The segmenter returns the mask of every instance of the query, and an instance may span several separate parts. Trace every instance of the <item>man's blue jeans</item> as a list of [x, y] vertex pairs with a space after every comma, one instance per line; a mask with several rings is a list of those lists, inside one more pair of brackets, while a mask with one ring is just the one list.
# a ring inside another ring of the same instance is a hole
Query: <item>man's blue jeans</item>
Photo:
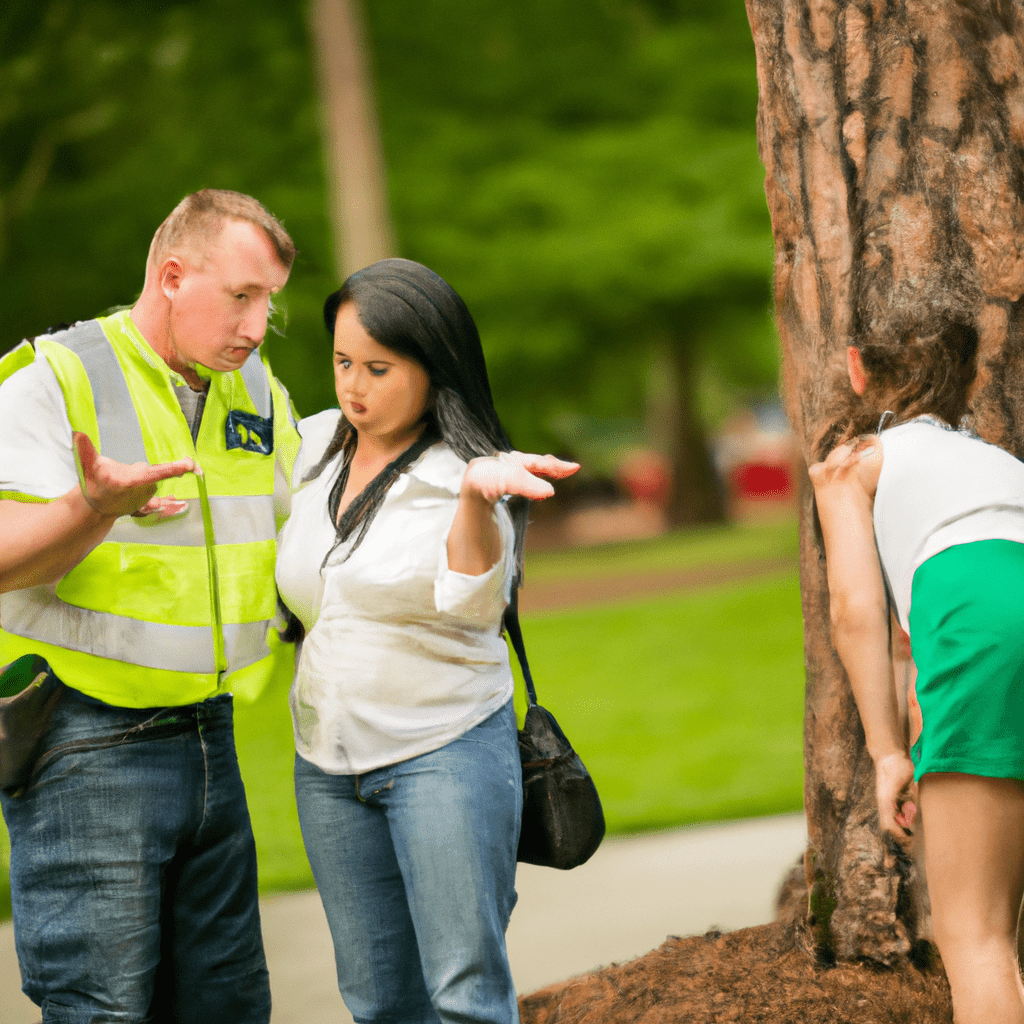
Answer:
[[512, 701], [489, 718], [440, 750], [361, 775], [330, 775], [296, 756], [296, 792], [304, 841], [332, 932], [341, 995], [357, 1023], [445, 1024], [513, 1024], [519, 1019], [516, 998], [503, 937], [516, 899], [514, 884], [522, 802], [521, 771]]
[[58, 706], [33, 778], [22, 796], [3, 795], [3, 811], [12, 842], [11, 881], [15, 937], [25, 994], [42, 1007], [44, 1024], [173, 1022], [185, 1024], [266, 1024], [270, 1015], [270, 993], [260, 931], [254, 843], [234, 746], [230, 695], [178, 708], [133, 710], [104, 705], [71, 690]]

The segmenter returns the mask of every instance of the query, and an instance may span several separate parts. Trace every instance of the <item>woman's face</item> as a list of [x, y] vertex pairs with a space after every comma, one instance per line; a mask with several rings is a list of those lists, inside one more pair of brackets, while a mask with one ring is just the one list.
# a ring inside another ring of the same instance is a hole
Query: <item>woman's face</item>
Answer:
[[413, 442], [422, 431], [424, 417], [429, 407], [431, 387], [428, 374], [418, 362], [381, 345], [368, 334], [359, 321], [355, 304], [350, 302], [339, 307], [334, 330], [334, 366], [336, 394], [343, 413], [361, 437], [373, 438], [388, 448], [403, 449]]

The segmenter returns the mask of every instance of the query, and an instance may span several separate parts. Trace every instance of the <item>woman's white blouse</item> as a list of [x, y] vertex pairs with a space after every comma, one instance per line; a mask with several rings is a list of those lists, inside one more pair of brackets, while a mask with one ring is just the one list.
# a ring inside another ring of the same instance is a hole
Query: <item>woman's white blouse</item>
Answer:
[[299, 422], [303, 445], [295, 469], [292, 513], [278, 537], [276, 580], [283, 600], [307, 628], [290, 697], [297, 751], [329, 774], [358, 774], [438, 749], [488, 717], [512, 696], [513, 683], [507, 647], [499, 629], [514, 570], [514, 533], [510, 517], [501, 503], [495, 509], [503, 553], [497, 564], [482, 576], [466, 576], [448, 568], [446, 545], [466, 464], [441, 442], [431, 447], [393, 484], [361, 544], [346, 558], [352, 543], [340, 545], [320, 568], [336, 537], [327, 509], [328, 494], [340, 468], [340, 454], [315, 480], [301, 486], [302, 476], [319, 460], [338, 422], [339, 410], [329, 410]]

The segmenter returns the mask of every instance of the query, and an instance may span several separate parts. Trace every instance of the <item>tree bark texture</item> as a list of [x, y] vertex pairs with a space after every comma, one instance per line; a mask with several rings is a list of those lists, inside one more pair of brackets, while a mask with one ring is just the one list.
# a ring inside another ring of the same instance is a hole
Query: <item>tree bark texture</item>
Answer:
[[[745, 0], [756, 48], [759, 89], [758, 136], [775, 243], [775, 303], [783, 351], [782, 391], [787, 411], [809, 462], [816, 439], [831, 421], [836, 396], [845, 386], [845, 347], [862, 335], [897, 337], [937, 310], [978, 327], [979, 375], [970, 395], [973, 415], [981, 436], [1024, 457], [1024, 8], [1019, 0]], [[916, 929], [910, 874], [878, 836], [872, 773], [849, 686], [830, 642], [828, 598], [823, 553], [814, 536], [810, 490], [806, 486], [801, 515], [801, 565], [807, 680], [805, 719], [805, 796], [809, 833], [805, 870], [810, 892], [809, 934], [836, 956], [894, 963], [911, 949]]]
[[359, 0], [312, 0], [310, 18], [320, 89], [324, 140], [338, 280], [377, 260], [395, 255], [387, 196], [385, 170], [362, 21], [360, 17]]

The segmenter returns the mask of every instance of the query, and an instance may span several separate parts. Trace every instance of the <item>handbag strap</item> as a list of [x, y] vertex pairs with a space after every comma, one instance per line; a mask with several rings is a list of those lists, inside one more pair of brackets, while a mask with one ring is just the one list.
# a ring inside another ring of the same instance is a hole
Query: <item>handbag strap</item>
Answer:
[[503, 618], [504, 627], [519, 661], [526, 686], [529, 706], [535, 706], [537, 702], [537, 697], [526, 653], [518, 616], [518, 597], [517, 588], [513, 587], [509, 603], [504, 611]]

